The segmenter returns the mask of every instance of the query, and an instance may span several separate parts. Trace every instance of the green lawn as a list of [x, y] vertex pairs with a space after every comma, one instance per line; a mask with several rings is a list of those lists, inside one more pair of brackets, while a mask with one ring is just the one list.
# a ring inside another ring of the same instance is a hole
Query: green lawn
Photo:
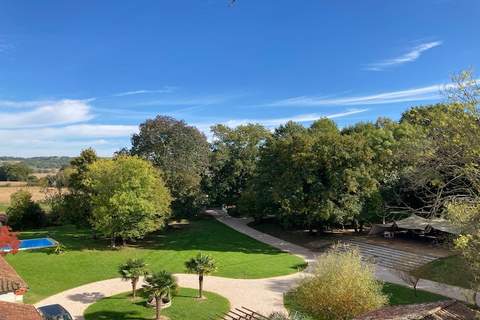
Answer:
[[[181, 288], [172, 301], [172, 305], [161, 312], [161, 316], [166, 316], [172, 320], [189, 320], [193, 318], [198, 319], [210, 319], [215, 315], [224, 313], [229, 310], [229, 304], [228, 300], [221, 296], [210, 292], [204, 292], [206, 300], [197, 300], [198, 290]], [[130, 300], [131, 295], [129, 292], [118, 295], [102, 299], [88, 308], [84, 314], [86, 320], [117, 320], [152, 319], [155, 315], [155, 308], [150, 307], [146, 307], [146, 299], [142, 298], [134, 302]]]
[[415, 295], [414, 290], [411, 288], [391, 283], [385, 283], [383, 287], [383, 292], [389, 296], [389, 305], [397, 305], [412, 304], [432, 302], [449, 299], [443, 296], [420, 290], [417, 290], [417, 295]]
[[470, 288], [470, 284], [473, 280], [473, 277], [468, 269], [467, 264], [461, 257], [456, 255], [438, 259], [421, 267], [414, 272], [422, 278], [465, 288]]
[[[445, 297], [424, 291], [420, 290], [417, 290], [417, 295], [414, 294], [414, 290], [410, 288], [403, 286], [391, 283], [385, 283], [383, 287], [383, 293], [389, 296], [389, 305], [397, 305], [412, 304], [432, 302], [450, 299]], [[301, 308], [296, 300], [294, 295], [288, 292], [284, 297], [284, 303], [286, 307], [290, 312], [295, 311], [301, 312]], [[313, 317], [312, 320], [316, 320]]]
[[35, 250], [6, 256], [8, 260], [29, 285], [30, 289], [26, 296], [26, 302], [33, 303], [61, 291], [91, 282], [118, 277], [117, 270], [119, 265], [129, 258], [144, 258], [152, 271], [164, 269], [171, 272], [180, 273], [185, 272], [184, 262], [201, 251], [211, 254], [218, 262], [218, 270], [215, 275], [234, 278], [263, 278], [294, 273], [304, 263], [302, 259], [280, 251], [237, 232], [212, 219], [194, 220], [184, 228], [156, 233], [133, 246], [117, 250], [110, 250], [107, 240], [92, 240], [90, 232], [72, 227], [61, 227], [51, 228], [41, 231], [23, 232], [20, 237], [28, 238], [49, 236], [67, 246], [67, 252], [61, 255], [49, 254], [49, 250]]
[[9, 204], [5, 203], [0, 203], [0, 213], [4, 213], [9, 206]]

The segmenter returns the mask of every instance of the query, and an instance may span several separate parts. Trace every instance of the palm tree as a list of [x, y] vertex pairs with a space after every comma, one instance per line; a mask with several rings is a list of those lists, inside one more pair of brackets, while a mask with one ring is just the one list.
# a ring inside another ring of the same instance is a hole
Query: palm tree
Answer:
[[192, 273], [196, 273], [199, 277], [199, 298], [203, 298], [203, 281], [204, 275], [207, 275], [213, 272], [217, 269], [215, 260], [211, 256], [202, 253], [198, 253], [196, 257], [192, 258], [185, 263], [186, 269], [187, 267], [188, 272]]
[[177, 279], [170, 273], [166, 271], [160, 271], [160, 272], [149, 275], [145, 278], [145, 282], [146, 282], [143, 286], [145, 292], [155, 299], [156, 307], [156, 320], [160, 320], [160, 313], [162, 306], [162, 300], [166, 297], [170, 297], [172, 291], [175, 291], [177, 288]]
[[136, 290], [138, 282], [140, 277], [148, 274], [147, 264], [141, 259], [128, 259], [127, 262], [119, 266], [119, 272], [124, 280], [130, 280], [132, 285], [132, 295], [135, 300], [136, 294]]

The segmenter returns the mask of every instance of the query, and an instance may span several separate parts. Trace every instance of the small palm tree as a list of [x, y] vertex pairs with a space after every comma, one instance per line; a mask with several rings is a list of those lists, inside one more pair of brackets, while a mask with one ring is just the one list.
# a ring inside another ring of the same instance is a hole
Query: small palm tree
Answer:
[[141, 259], [128, 259], [127, 262], [119, 266], [119, 272], [124, 280], [130, 280], [132, 285], [132, 295], [134, 299], [136, 296], [136, 290], [138, 282], [141, 276], [144, 276], [148, 274], [147, 264]]
[[196, 257], [192, 258], [185, 263], [186, 269], [187, 267], [188, 272], [192, 273], [196, 273], [199, 277], [199, 298], [203, 298], [203, 281], [204, 275], [207, 275], [213, 272], [217, 269], [215, 260], [211, 256], [202, 253], [198, 253]]
[[160, 272], [149, 275], [145, 278], [145, 282], [146, 282], [143, 286], [145, 292], [155, 299], [156, 307], [156, 320], [160, 320], [160, 314], [162, 306], [162, 302], [163, 298], [168, 297], [170, 298], [171, 292], [177, 290], [177, 279], [170, 273], [166, 271], [160, 271]]

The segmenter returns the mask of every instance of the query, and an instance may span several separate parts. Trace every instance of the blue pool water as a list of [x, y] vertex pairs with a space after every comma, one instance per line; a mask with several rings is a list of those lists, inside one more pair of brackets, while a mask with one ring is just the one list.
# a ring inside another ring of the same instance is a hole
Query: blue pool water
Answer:
[[[55, 247], [58, 243], [58, 242], [50, 238], [34, 238], [36, 239], [32, 239], [20, 240], [19, 250], [24, 250], [37, 249]], [[0, 251], [6, 252], [10, 251], [11, 247], [2, 247], [4, 248], [0, 248]]]
[[21, 240], [20, 243], [19, 250], [37, 249], [42, 248], [46, 248], [53, 247], [57, 245], [56, 241], [50, 238], [34, 238], [36, 239], [31, 239]]

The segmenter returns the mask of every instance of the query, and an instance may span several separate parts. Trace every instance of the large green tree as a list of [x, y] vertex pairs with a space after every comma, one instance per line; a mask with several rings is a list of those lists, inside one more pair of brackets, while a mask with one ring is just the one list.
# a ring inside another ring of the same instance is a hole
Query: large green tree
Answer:
[[259, 150], [271, 134], [266, 128], [258, 124], [253, 124], [241, 125], [235, 128], [231, 128], [220, 124], [212, 127], [213, 137], [211, 157], [208, 175], [205, 178], [206, 187], [210, 202], [217, 205], [223, 204], [232, 205], [237, 205], [240, 196], [246, 189], [254, 174], [259, 156]]
[[165, 116], [158, 116], [154, 119], [148, 120], [140, 125], [139, 133], [132, 136], [132, 143], [131, 154], [139, 156], [150, 161], [163, 172], [167, 185], [171, 192], [173, 197], [172, 209], [176, 215], [189, 214], [198, 210], [205, 200], [201, 188], [201, 182], [208, 166], [209, 146], [205, 136], [196, 128], [188, 125], [184, 122]]
[[43, 227], [46, 223], [46, 218], [45, 213], [38, 203], [32, 200], [32, 194], [26, 190], [19, 190], [11, 195], [10, 200], [10, 204], [6, 211], [9, 226], [16, 230], [22, 230]]
[[33, 171], [30, 167], [25, 164], [21, 162], [17, 162], [13, 163], [6, 163], [0, 166], [0, 181], [27, 181], [29, 177]]
[[93, 211], [91, 221], [94, 228], [101, 233], [110, 237], [112, 246], [115, 246], [115, 240], [119, 237], [124, 240], [139, 238], [150, 232], [160, 229], [164, 224], [170, 212], [171, 196], [158, 170], [149, 162], [134, 156], [121, 156], [113, 160], [98, 160], [89, 166], [86, 179], [87, 186], [92, 190], [92, 203]]

